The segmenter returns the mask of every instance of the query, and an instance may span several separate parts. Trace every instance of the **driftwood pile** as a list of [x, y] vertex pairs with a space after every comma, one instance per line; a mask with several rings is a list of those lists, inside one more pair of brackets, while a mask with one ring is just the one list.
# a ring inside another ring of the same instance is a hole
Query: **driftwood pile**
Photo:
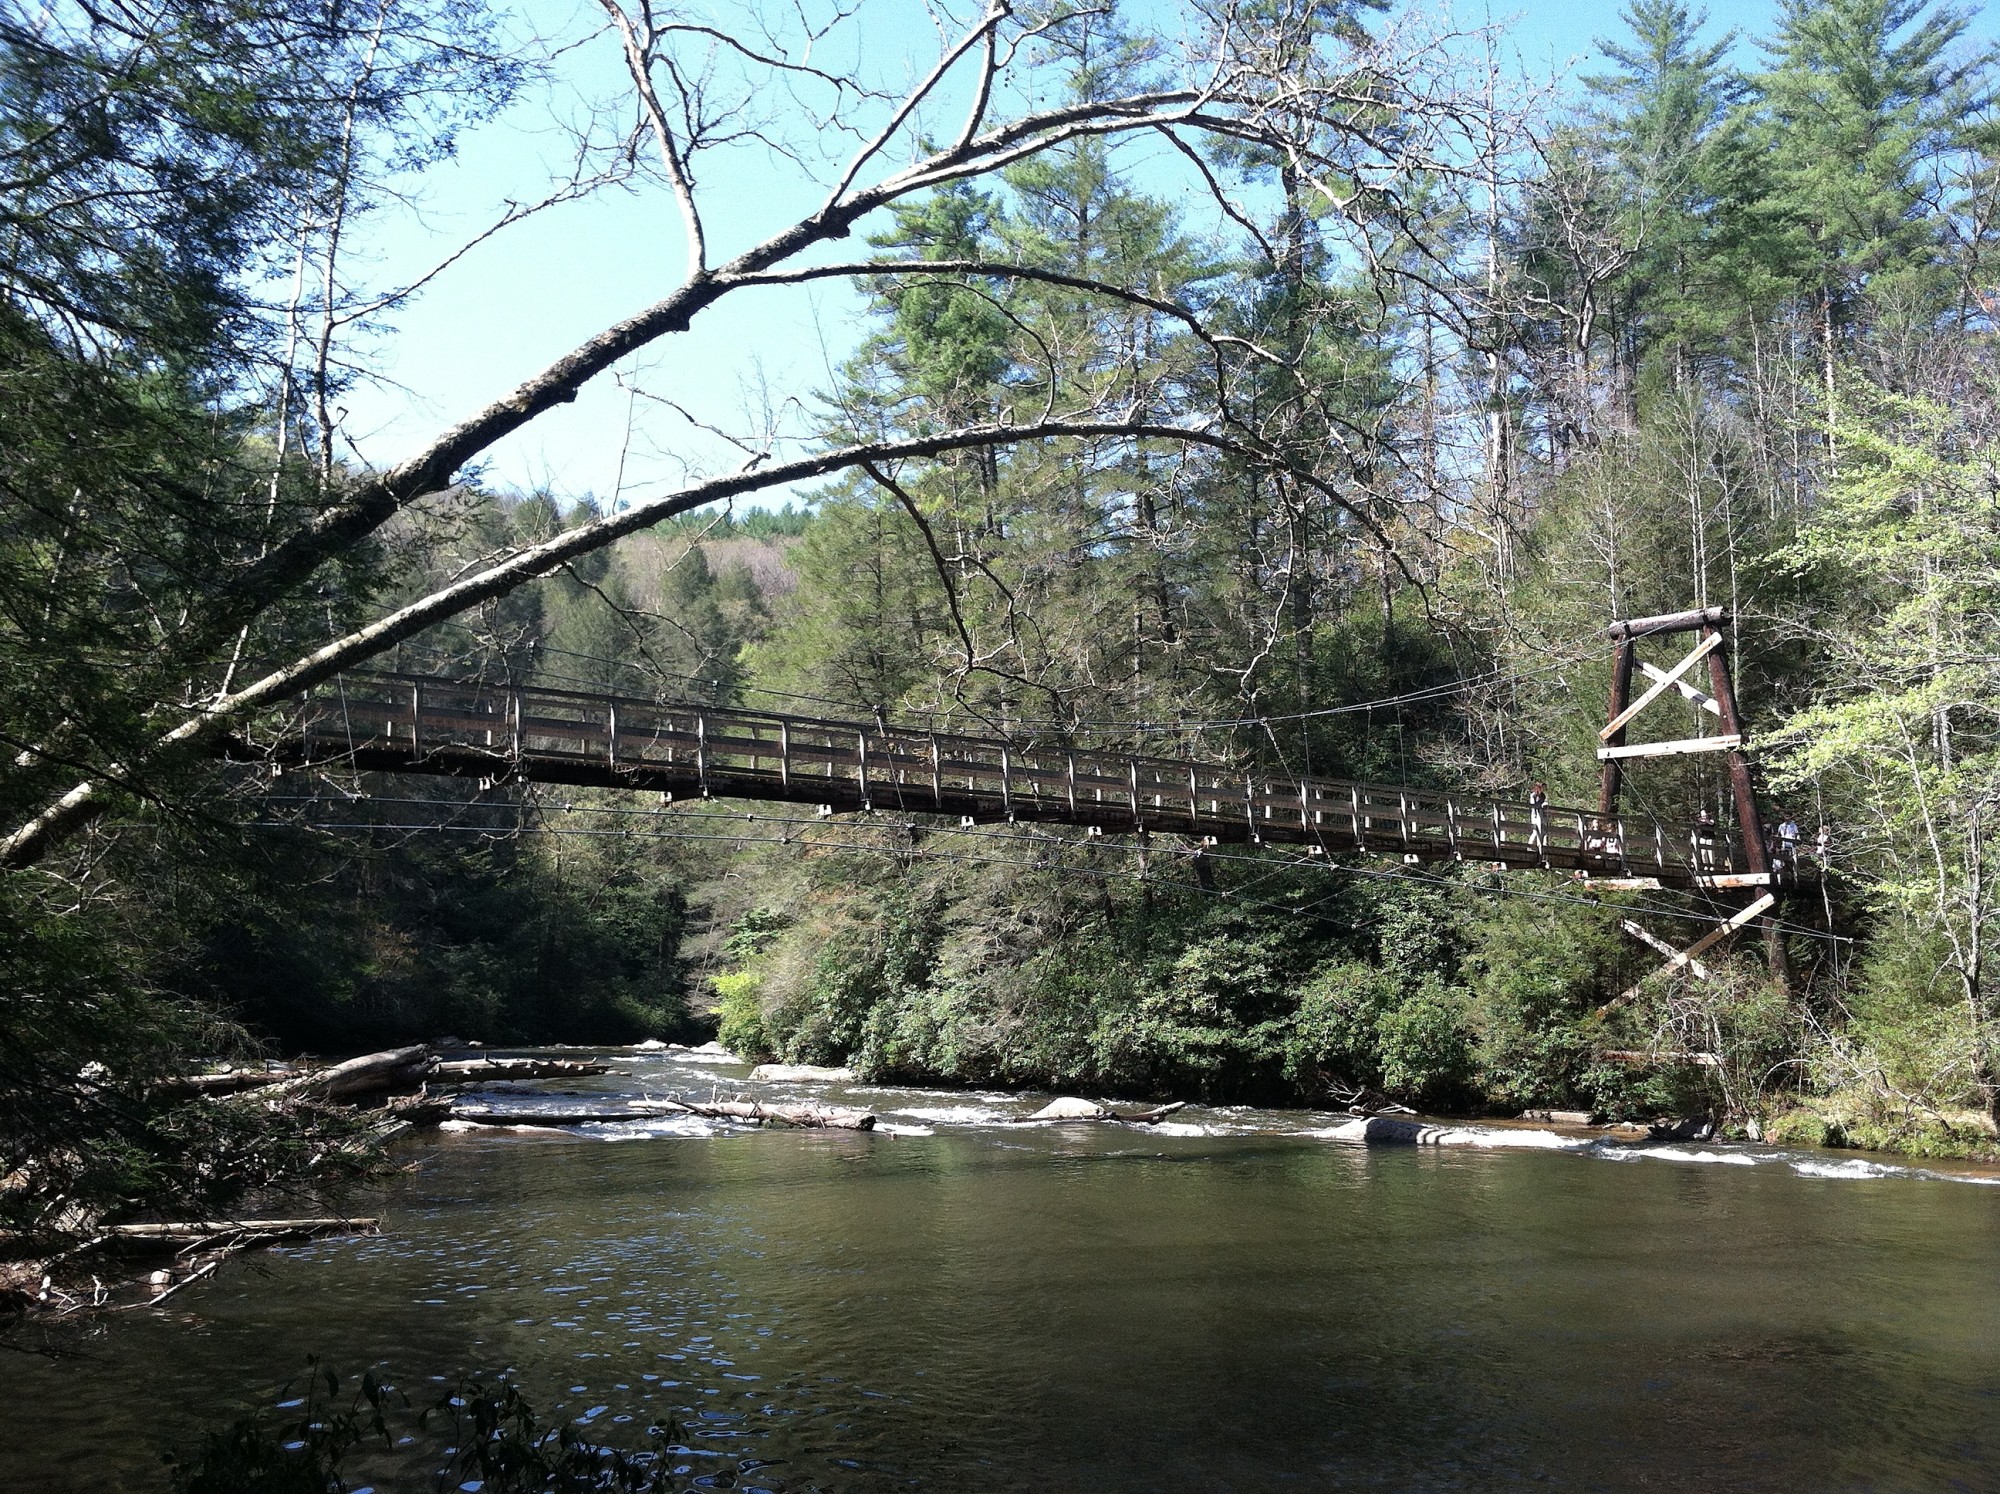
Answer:
[[[253, 1248], [337, 1234], [372, 1234], [379, 1230], [379, 1219], [334, 1217], [213, 1220], [164, 1223], [134, 1223], [100, 1226], [93, 1235], [34, 1268], [33, 1278], [13, 1284], [18, 1305], [62, 1315], [88, 1310], [124, 1310], [156, 1306], [191, 1284], [210, 1275], [234, 1254]], [[78, 1284], [86, 1273], [89, 1287]], [[154, 1269], [144, 1270], [149, 1258]]]
[[[378, 1221], [352, 1218], [260, 1218], [104, 1224], [80, 1208], [60, 1226], [75, 1243], [48, 1258], [0, 1261], [0, 1310], [40, 1309], [60, 1314], [90, 1308], [119, 1309], [156, 1304], [212, 1272], [231, 1255], [250, 1248], [331, 1233], [373, 1232]], [[444, 1060], [427, 1043], [386, 1050], [328, 1065], [311, 1063], [223, 1068], [172, 1079], [160, 1086], [164, 1097], [276, 1110], [299, 1106], [349, 1106], [363, 1113], [358, 1134], [333, 1144], [336, 1149], [365, 1154], [381, 1142], [420, 1126], [435, 1125], [450, 1117], [455, 1087], [509, 1080], [585, 1077], [609, 1072], [607, 1063], [536, 1058]]]
[[[707, 1099], [609, 1097], [595, 1108], [582, 1101], [573, 1109], [504, 1108], [455, 1098], [453, 1090], [508, 1081], [586, 1078], [610, 1072], [611, 1064], [590, 1060], [541, 1058], [443, 1058], [427, 1043], [375, 1052], [332, 1064], [309, 1063], [221, 1068], [168, 1080], [160, 1091], [167, 1097], [273, 1110], [309, 1106], [351, 1107], [363, 1113], [362, 1133], [336, 1145], [362, 1150], [414, 1128], [452, 1120], [485, 1126], [552, 1127], [687, 1114], [739, 1123], [872, 1132], [877, 1116], [867, 1111], [830, 1105], [765, 1103], [748, 1096]], [[213, 1272], [239, 1250], [334, 1233], [373, 1233], [379, 1222], [371, 1218], [258, 1218], [105, 1224], [81, 1216], [68, 1228], [73, 1245], [48, 1258], [0, 1263], [0, 1310], [27, 1308], [60, 1314], [89, 1309], [115, 1310], [156, 1305]]]

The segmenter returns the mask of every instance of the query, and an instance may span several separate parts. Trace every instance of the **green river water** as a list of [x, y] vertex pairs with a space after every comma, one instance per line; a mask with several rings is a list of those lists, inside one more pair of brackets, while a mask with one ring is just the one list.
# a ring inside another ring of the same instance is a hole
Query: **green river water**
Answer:
[[[307, 1357], [428, 1389], [434, 1376], [512, 1371], [546, 1415], [580, 1419], [595, 1440], [620, 1441], [672, 1413], [685, 1429], [688, 1476], [716, 1487], [780, 1490], [2000, 1490], [2000, 1176], [1761, 1148], [1625, 1148], [1526, 1130], [1471, 1130], [1449, 1146], [1369, 1146], [1321, 1134], [1337, 1117], [1190, 1109], [1167, 1128], [1008, 1125], [1036, 1103], [1007, 1097], [860, 1090], [898, 1133], [759, 1133], [661, 1121], [574, 1135], [445, 1133], [409, 1145], [412, 1170], [369, 1200], [386, 1233], [241, 1258], [163, 1307], [65, 1331], [62, 1355], [0, 1354], [0, 1488], [45, 1491], [161, 1488], [161, 1449], [274, 1398]], [[708, 1093], [711, 1072], [735, 1089], [744, 1070], [644, 1054], [582, 1090]], [[429, 1471], [408, 1454], [379, 1456], [362, 1469], [377, 1490], [431, 1488]]]

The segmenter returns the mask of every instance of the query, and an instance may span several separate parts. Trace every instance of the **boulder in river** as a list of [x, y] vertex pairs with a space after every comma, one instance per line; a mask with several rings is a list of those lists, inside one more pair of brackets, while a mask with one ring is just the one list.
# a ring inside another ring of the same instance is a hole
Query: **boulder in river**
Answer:
[[1373, 1143], [1440, 1144], [1452, 1134], [1452, 1128], [1440, 1127], [1405, 1119], [1374, 1115], [1342, 1123], [1331, 1128], [1326, 1134], [1336, 1139], [1362, 1141]]
[[795, 1083], [851, 1083], [857, 1078], [852, 1068], [805, 1065], [763, 1064], [752, 1069], [749, 1079], [754, 1082]]
[[1075, 1120], [1098, 1121], [1116, 1119], [1115, 1114], [1109, 1108], [1098, 1102], [1076, 1097], [1061, 1097], [1052, 1101], [1042, 1109], [1029, 1118], [1033, 1120]]

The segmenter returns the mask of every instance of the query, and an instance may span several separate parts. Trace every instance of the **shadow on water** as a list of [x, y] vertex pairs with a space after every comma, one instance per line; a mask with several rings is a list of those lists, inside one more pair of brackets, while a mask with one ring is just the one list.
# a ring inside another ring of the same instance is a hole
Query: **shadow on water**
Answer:
[[[388, 1192], [385, 1236], [324, 1242], [236, 1264], [171, 1315], [95, 1325], [70, 1359], [9, 1358], [0, 1440], [0, 1484], [53, 1491], [158, 1486], [161, 1448], [267, 1400], [314, 1354], [353, 1373], [368, 1365], [418, 1392], [462, 1372], [513, 1373], [544, 1414], [614, 1443], [671, 1414], [714, 1459], [782, 1459], [758, 1476], [766, 1488], [847, 1490], [1682, 1489], [1975, 1489], [2000, 1481], [2000, 1189], [1905, 1178], [1836, 1181], [1774, 1168], [1456, 1149], [1368, 1148], [1296, 1136], [1160, 1136], [1113, 1128], [992, 1128], [912, 1136], [750, 1134], [621, 1142], [464, 1134], [425, 1144], [423, 1166]], [[392, 1455], [362, 1468], [382, 1489], [431, 1486]]]

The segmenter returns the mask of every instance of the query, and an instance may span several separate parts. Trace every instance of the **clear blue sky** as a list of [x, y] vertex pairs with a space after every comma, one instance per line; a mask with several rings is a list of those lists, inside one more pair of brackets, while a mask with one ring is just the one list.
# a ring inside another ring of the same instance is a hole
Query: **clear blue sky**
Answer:
[[[396, 327], [365, 351], [389, 383], [355, 390], [347, 402], [351, 438], [370, 461], [392, 462], [432, 432], [491, 401], [573, 345], [673, 288], [681, 268], [679, 223], [664, 192], [609, 192], [526, 221], [480, 247], [398, 314]], [[816, 288], [738, 294], [634, 362], [630, 372], [647, 392], [680, 403], [700, 420], [739, 429], [745, 409], [811, 398], [854, 344], [862, 322], [854, 294], [830, 281]], [[635, 397], [606, 378], [496, 448], [488, 464], [490, 481], [520, 487], [544, 486], [568, 499], [645, 496], [695, 470], [734, 466], [726, 448], [653, 400]], [[420, 182], [421, 212], [385, 211], [372, 225], [369, 251], [382, 276], [399, 279], [433, 260], [497, 214], [505, 199], [537, 199], [565, 150], [544, 106], [516, 108], [466, 137], [458, 159]], [[1616, 6], [1549, 0], [1517, 7], [1472, 7], [1459, 3], [1460, 21], [1504, 21], [1508, 45], [1524, 78], [1570, 77], [1599, 63], [1592, 39], [1621, 32]], [[754, 158], [740, 154], [709, 169], [723, 252], [815, 205], [779, 173], [760, 171]], [[935, 55], [935, 38], [915, 4], [886, 0], [864, 36], [871, 66], [888, 57], [915, 68]], [[602, 40], [568, 64], [581, 91], [610, 91], [620, 78], [615, 50]], [[1711, 30], [1762, 31], [1777, 7], [1771, 0], [1711, 5]], [[575, 32], [577, 18], [596, 14], [588, 0], [529, 0], [543, 29]], [[1974, 30], [1990, 39], [1993, 21], [1981, 13]], [[639, 433], [628, 449], [628, 419]]]

